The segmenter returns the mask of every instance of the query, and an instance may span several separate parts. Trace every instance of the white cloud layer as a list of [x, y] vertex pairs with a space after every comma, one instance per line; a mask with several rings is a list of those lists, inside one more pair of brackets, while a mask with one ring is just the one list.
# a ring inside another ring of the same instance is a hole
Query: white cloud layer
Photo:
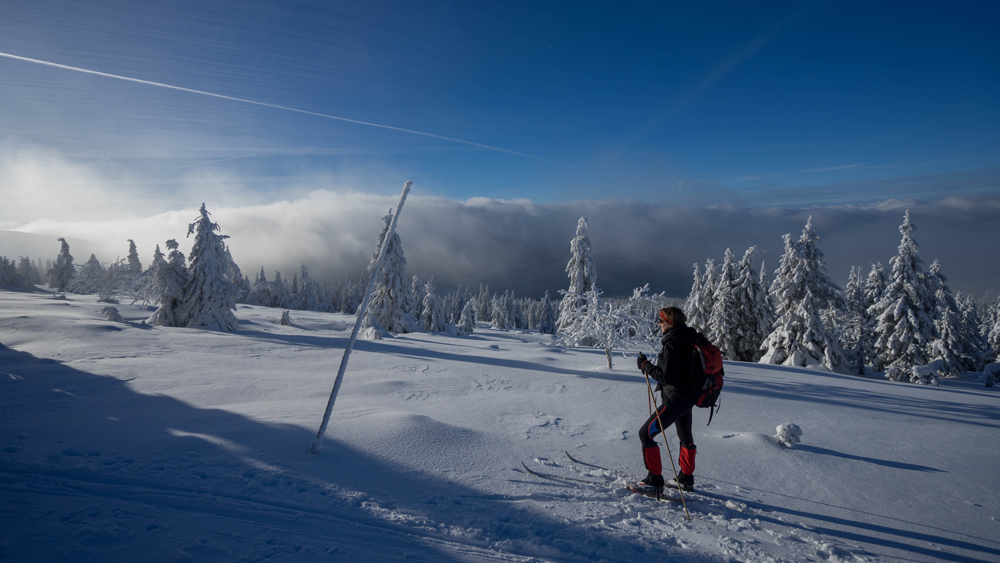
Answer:
[[[418, 182], [400, 218], [398, 229], [412, 273], [426, 279], [432, 275], [446, 287], [487, 283], [493, 289], [513, 289], [520, 295], [536, 295], [566, 287], [565, 266], [578, 217], [588, 216], [598, 272], [598, 285], [610, 294], [620, 294], [648, 282], [655, 289], [683, 295], [690, 283], [692, 263], [712, 257], [719, 261], [728, 246], [739, 256], [751, 244], [764, 247], [768, 272], [775, 270], [782, 251], [781, 234], [792, 232], [796, 237], [811, 214], [833, 277], [843, 283], [852, 264], [888, 263], [899, 242], [898, 227], [905, 209], [910, 209], [925, 262], [939, 258], [954, 288], [977, 291], [996, 287], [1000, 268], [1000, 199], [953, 197], [934, 202], [889, 200], [875, 205], [795, 209], [749, 209], [728, 205], [713, 207], [653, 205], [636, 201], [581, 201], [552, 204], [478, 198], [463, 201], [420, 195]], [[0, 214], [0, 226], [28, 233], [89, 241], [91, 247], [73, 253], [81, 263], [94, 251], [103, 262], [126, 254], [128, 238], [136, 241], [144, 264], [150, 260], [154, 246], [172, 238], [188, 249], [187, 228], [203, 201], [230, 240], [233, 255], [250, 279], [263, 266], [270, 279], [276, 269], [288, 276], [304, 262], [315, 277], [359, 276], [367, 264], [384, 215], [396, 204], [397, 196], [319, 189], [286, 201], [253, 202], [236, 178], [197, 176], [184, 190], [142, 198], [121, 198], [120, 180], [112, 186], [85, 166], [71, 164], [52, 154], [35, 152], [2, 159], [0, 177], [5, 203]], [[0, 256], [38, 255], [37, 249], [26, 250], [23, 237], [0, 237]], [[54, 257], [59, 247], [53, 239], [47, 257]]]

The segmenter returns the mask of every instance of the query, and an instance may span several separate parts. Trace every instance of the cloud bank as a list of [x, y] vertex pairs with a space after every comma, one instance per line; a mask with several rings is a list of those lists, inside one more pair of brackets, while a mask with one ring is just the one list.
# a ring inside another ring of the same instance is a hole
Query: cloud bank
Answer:
[[[673, 295], [685, 295], [690, 285], [692, 263], [712, 258], [720, 262], [727, 247], [739, 256], [751, 245], [762, 246], [769, 273], [777, 267], [785, 232], [798, 236], [807, 218], [812, 215], [832, 277], [843, 284], [851, 265], [886, 264], [896, 252], [904, 209], [910, 209], [925, 262], [938, 258], [954, 289], [977, 291], [995, 288], [1000, 275], [1000, 197], [952, 197], [937, 201], [893, 200], [862, 206], [750, 209], [733, 205], [703, 206], [656, 205], [638, 201], [579, 201], [549, 204], [482, 198], [459, 200], [422, 195], [416, 183], [398, 225], [410, 271], [425, 280], [432, 275], [443, 287], [488, 284], [492, 290], [513, 289], [519, 295], [537, 296], [567, 287], [565, 268], [578, 217], [587, 216], [598, 270], [598, 286], [613, 296], [645, 284]], [[319, 189], [291, 199], [266, 202], [241, 197], [238, 179], [199, 177], [203, 190], [190, 189], [146, 198], [120, 198], [119, 188], [108, 188], [101, 177], [84, 168], [37, 156], [34, 164], [0, 167], [0, 186], [12, 197], [0, 213], [0, 225], [21, 232], [51, 237], [51, 250], [42, 257], [53, 259], [58, 250], [57, 236], [86, 241], [103, 262], [126, 255], [128, 238], [136, 240], [144, 264], [150, 261], [154, 246], [172, 238], [188, 249], [187, 229], [203, 200], [228, 239], [235, 259], [251, 280], [262, 266], [270, 279], [277, 269], [287, 276], [304, 263], [315, 278], [359, 278], [368, 262], [384, 215], [395, 205], [398, 196], [366, 193], [349, 189]], [[0, 237], [0, 256], [39, 255], [36, 247], [26, 250], [24, 237]], [[155, 213], [148, 210], [173, 206], [183, 196], [186, 206]], [[80, 263], [90, 256], [72, 248]]]

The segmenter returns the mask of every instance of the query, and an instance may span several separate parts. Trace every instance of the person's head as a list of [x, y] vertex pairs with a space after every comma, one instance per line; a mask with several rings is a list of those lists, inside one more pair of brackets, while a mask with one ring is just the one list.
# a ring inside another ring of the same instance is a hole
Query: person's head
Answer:
[[665, 332], [670, 328], [677, 326], [684, 325], [686, 322], [686, 317], [681, 309], [677, 307], [672, 306], [670, 307], [660, 309], [658, 313], [658, 321], [662, 332]]

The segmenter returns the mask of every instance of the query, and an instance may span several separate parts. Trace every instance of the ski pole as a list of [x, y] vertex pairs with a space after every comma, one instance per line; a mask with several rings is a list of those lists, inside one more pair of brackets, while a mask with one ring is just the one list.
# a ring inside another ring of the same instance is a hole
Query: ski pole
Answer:
[[[691, 517], [687, 507], [677, 472], [676, 467], [673, 461], [672, 455], [665, 432], [665, 428], [662, 423], [659, 411], [657, 408], [656, 413], [656, 417], [665, 446], [668, 451], [668, 455], [678, 488], [681, 499], [688, 521], [690, 521]], [[646, 379], [648, 392], [650, 397], [653, 398], [653, 391], [650, 383], [648, 374], [643, 372]]]
[[399, 215], [413, 182], [407, 181], [404, 186], [400, 199], [392, 215], [385, 237], [383, 241], [362, 302], [358, 309], [356, 322], [345, 350], [342, 359], [320, 427], [314, 440], [307, 451], [311, 454], [317, 454], [322, 451], [322, 440], [327, 428], [332, 410], [339, 391], [350, 355], [363, 321], [373, 288], [386, 255], [387, 248], [393, 237]]

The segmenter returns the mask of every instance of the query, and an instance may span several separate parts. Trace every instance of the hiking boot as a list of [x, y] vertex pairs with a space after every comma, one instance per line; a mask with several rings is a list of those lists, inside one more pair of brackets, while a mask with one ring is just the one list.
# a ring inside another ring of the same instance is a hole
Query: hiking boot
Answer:
[[692, 475], [681, 472], [676, 479], [671, 479], [664, 484], [668, 487], [685, 491], [694, 491], [694, 480]]
[[665, 484], [662, 475], [654, 474], [650, 471], [646, 477], [637, 483], [638, 486], [651, 491], [649, 492], [661, 493]]

